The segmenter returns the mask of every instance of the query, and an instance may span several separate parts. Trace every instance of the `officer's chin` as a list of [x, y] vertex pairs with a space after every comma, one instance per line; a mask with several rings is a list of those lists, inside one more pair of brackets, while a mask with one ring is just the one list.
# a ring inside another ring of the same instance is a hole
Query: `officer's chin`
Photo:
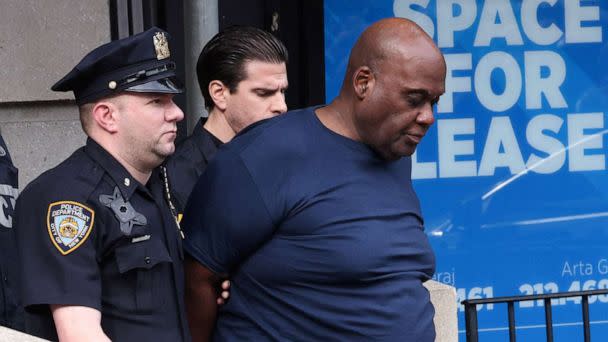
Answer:
[[175, 152], [175, 145], [173, 144], [167, 144], [159, 148], [158, 147], [155, 151], [154, 150], [156, 159], [155, 162], [159, 165], [155, 165], [157, 166], [161, 165], [163, 162]]
[[164, 149], [163, 154], [162, 154], [164, 158], [166, 158], [173, 154], [175, 152], [175, 148], [176, 149], [174, 144], [170, 144]]

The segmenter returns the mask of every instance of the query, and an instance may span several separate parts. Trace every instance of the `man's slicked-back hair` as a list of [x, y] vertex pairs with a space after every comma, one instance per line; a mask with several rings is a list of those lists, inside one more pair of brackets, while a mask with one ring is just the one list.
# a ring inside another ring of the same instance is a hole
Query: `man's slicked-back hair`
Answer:
[[286, 48], [280, 40], [270, 33], [258, 28], [246, 26], [231, 26], [215, 35], [204, 47], [199, 56], [196, 68], [198, 81], [207, 109], [210, 110], [214, 107], [214, 103], [209, 94], [208, 87], [209, 83], [214, 80], [219, 80], [227, 86], [231, 93], [235, 92], [239, 82], [247, 77], [245, 69], [246, 62], [255, 61], [280, 64], [288, 62], [288, 53]]

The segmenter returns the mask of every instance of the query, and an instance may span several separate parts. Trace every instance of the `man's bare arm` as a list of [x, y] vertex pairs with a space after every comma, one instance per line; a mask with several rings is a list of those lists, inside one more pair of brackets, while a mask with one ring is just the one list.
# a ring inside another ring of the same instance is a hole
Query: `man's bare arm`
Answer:
[[101, 328], [101, 313], [96, 309], [83, 306], [59, 305], [50, 305], [59, 340], [61, 342], [77, 342], [82, 341], [105, 342], [110, 341]]
[[185, 264], [185, 273], [186, 287], [185, 296], [186, 308], [190, 330], [194, 342], [205, 341], [209, 341], [215, 324], [216, 318], [218, 299], [217, 286], [221, 279], [213, 272], [190, 257], [186, 255]]

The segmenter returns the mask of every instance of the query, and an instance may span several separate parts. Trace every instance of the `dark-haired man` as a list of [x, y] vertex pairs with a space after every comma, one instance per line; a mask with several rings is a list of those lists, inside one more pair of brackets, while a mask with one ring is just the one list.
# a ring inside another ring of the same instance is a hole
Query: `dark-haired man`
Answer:
[[[275, 116], [286, 111], [285, 92], [288, 86], [286, 66], [288, 59], [287, 50], [281, 41], [273, 35], [261, 29], [245, 26], [232, 26], [218, 33], [205, 45], [200, 54], [197, 64], [197, 78], [209, 115], [207, 119], [200, 120], [189, 137], [177, 147], [176, 153], [167, 161], [166, 168], [171, 190], [171, 202], [175, 205], [179, 220], [194, 185], [219, 147], [228, 142], [239, 132], [255, 122]], [[203, 322], [209, 321], [202, 318], [207, 312], [207, 303], [199, 300], [202, 296], [197, 293], [206, 289], [194, 285], [198, 283], [199, 265], [187, 256], [185, 261], [186, 271], [186, 300], [190, 326], [194, 340], [201, 340], [200, 333], [209, 329]], [[230, 282], [223, 277], [219, 276], [213, 278], [217, 294], [212, 307], [216, 304], [223, 304], [229, 293]]]
[[56, 167], [44, 173], [28, 185], [18, 199], [16, 211], [16, 226], [22, 271], [22, 293], [26, 314], [26, 332], [49, 339], [67, 341], [191, 341], [185, 316], [182, 235], [165, 199], [164, 182], [157, 168], [175, 149], [176, 123], [183, 119], [183, 114], [173, 101], [174, 94], [183, 92], [175, 77], [175, 63], [170, 59], [169, 34], [155, 27], [145, 32], [100, 46], [89, 53], [63, 78], [51, 88], [56, 91], [73, 91], [80, 111], [80, 119], [84, 132], [89, 136], [85, 145]]
[[257, 121], [275, 116], [286, 111], [285, 94], [288, 84], [286, 66], [288, 59], [288, 53], [282, 42], [272, 34], [258, 28], [245, 26], [232, 26], [218, 33], [206, 44], [200, 53], [196, 68], [198, 81], [209, 115], [207, 119], [201, 119], [194, 129], [192, 135], [179, 145], [175, 154], [167, 161], [167, 170], [171, 184], [172, 199], [180, 215], [183, 211], [189, 195], [194, 185], [219, 146], [229, 141], [244, 128]]
[[199, 292], [211, 306], [214, 298], [212, 278], [218, 274], [229, 274], [233, 282], [230, 301], [220, 309], [213, 336], [214, 341], [434, 341], [433, 307], [423, 283], [433, 275], [435, 263], [434, 256], [425, 234], [418, 200], [411, 183], [411, 154], [434, 121], [433, 107], [444, 90], [446, 67], [443, 56], [430, 37], [416, 24], [406, 19], [392, 18], [376, 22], [364, 31], [353, 47], [340, 95], [327, 106], [292, 111], [267, 121], [239, 135], [218, 152], [193, 190], [184, 214], [185, 250], [200, 266], [197, 286], [208, 290]]

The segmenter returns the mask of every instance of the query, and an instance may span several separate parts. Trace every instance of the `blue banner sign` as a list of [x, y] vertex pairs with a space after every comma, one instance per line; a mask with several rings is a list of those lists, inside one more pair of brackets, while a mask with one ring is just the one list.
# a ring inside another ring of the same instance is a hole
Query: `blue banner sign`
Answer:
[[[436, 122], [412, 157], [414, 184], [421, 201], [427, 232], [437, 256], [436, 280], [456, 287], [459, 301], [466, 299], [576, 291], [608, 288], [608, 176], [607, 169], [608, 95], [608, 2], [599, 0], [368, 0], [325, 0], [325, 52], [327, 101], [335, 97], [342, 82], [349, 52], [359, 34], [371, 23], [384, 17], [405, 17], [417, 22], [435, 41], [445, 55], [447, 66], [446, 91], [436, 108]], [[553, 300], [553, 322], [556, 341], [582, 340], [581, 298]], [[536, 341], [545, 339], [544, 310], [542, 300], [518, 303], [515, 310], [518, 340]], [[495, 304], [478, 307], [480, 339], [484, 341], [508, 341], [506, 305]], [[608, 337], [608, 296], [590, 297], [591, 332], [594, 339], [602, 340]], [[464, 340], [464, 314], [460, 306], [459, 322], [460, 338]]]

